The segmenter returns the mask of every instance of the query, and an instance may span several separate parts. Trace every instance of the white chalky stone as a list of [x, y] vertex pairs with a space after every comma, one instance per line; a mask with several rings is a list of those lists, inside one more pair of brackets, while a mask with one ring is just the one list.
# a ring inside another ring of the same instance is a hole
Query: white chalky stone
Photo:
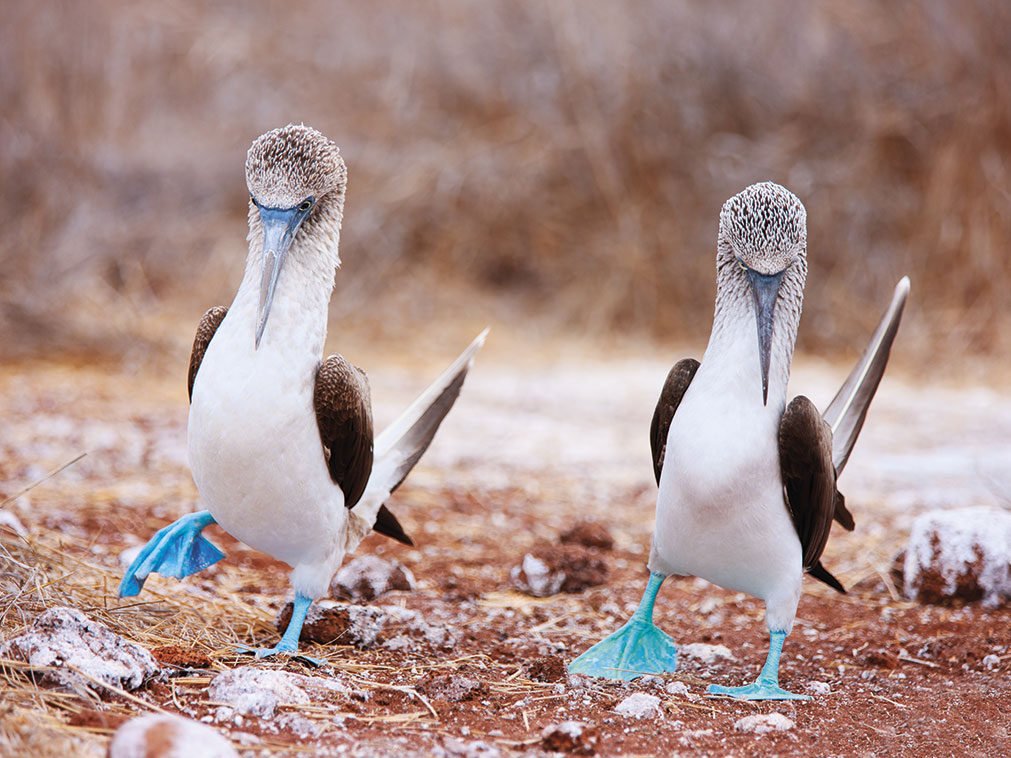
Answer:
[[174, 715], [155, 714], [132, 719], [121, 726], [115, 734], [109, 748], [108, 758], [238, 758], [238, 754], [227, 739], [213, 729], [201, 723]]

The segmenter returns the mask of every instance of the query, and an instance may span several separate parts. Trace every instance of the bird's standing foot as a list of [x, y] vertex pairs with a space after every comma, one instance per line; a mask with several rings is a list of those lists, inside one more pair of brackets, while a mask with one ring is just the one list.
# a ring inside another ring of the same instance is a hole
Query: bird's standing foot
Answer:
[[727, 696], [743, 700], [812, 700], [811, 696], [792, 693], [780, 687], [778, 683], [778, 670], [780, 657], [786, 632], [770, 632], [770, 649], [767, 659], [759, 676], [753, 684], [736, 687], [725, 687], [717, 685], [711, 685], [708, 689], [709, 694]]
[[290, 621], [281, 639], [277, 645], [271, 648], [261, 648], [255, 649], [239, 645], [238, 652], [251, 653], [258, 659], [270, 657], [279, 654], [284, 654], [303, 659], [316, 667], [324, 666], [324, 662], [298, 653], [298, 643], [303, 625], [312, 599], [296, 593]]
[[147, 577], [152, 573], [181, 578], [204, 569], [223, 558], [225, 553], [201, 536], [201, 530], [216, 522], [207, 510], [186, 515], [160, 530], [150, 539], [125, 572], [119, 588], [119, 597], [129, 597], [139, 594]]
[[278, 655], [286, 656], [296, 660], [302, 661], [315, 668], [321, 668], [327, 665], [326, 661], [308, 656], [298, 652], [297, 648], [291, 649], [286, 646], [278, 645], [271, 648], [252, 648], [247, 646], [241, 645], [236, 646], [236, 653], [253, 655], [257, 659], [269, 658]]
[[639, 607], [630, 620], [617, 631], [592, 647], [569, 664], [569, 672], [610, 679], [629, 680], [648, 674], [661, 674], [675, 671], [677, 664], [677, 649], [673, 640], [652, 623], [653, 604], [665, 576], [651, 572], [650, 580]]
[[811, 696], [807, 695], [792, 693], [781, 688], [774, 682], [764, 682], [758, 678], [753, 684], [735, 687], [725, 687], [717, 685], [711, 685], [708, 689], [709, 694], [727, 696], [742, 700], [812, 700]]

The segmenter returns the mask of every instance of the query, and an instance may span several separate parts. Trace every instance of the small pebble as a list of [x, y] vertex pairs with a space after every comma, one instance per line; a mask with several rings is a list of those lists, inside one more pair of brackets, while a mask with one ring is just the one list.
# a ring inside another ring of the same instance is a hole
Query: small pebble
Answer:
[[667, 684], [666, 689], [667, 693], [680, 696], [688, 696], [690, 693], [689, 687], [682, 681], [677, 681]]
[[744, 717], [736, 721], [734, 725], [734, 730], [749, 733], [762, 734], [775, 731], [784, 731], [792, 729], [795, 725], [793, 720], [778, 712], [767, 714], [756, 714]]
[[578, 755], [591, 755], [595, 753], [598, 740], [598, 734], [596, 729], [582, 722], [576, 721], [565, 721], [558, 724], [547, 726], [542, 732], [540, 746], [547, 751], [568, 753]]
[[628, 696], [615, 707], [615, 712], [624, 716], [640, 719], [649, 719], [656, 718], [661, 715], [660, 706], [660, 697], [637, 692]]
[[681, 646], [678, 650], [679, 653], [687, 657], [695, 659], [706, 665], [711, 665], [720, 659], [733, 659], [733, 655], [728, 647], [720, 644], [714, 645], [703, 643], [692, 643]]
[[827, 695], [831, 693], [831, 685], [824, 682], [812, 681], [807, 683], [806, 688], [815, 695]]

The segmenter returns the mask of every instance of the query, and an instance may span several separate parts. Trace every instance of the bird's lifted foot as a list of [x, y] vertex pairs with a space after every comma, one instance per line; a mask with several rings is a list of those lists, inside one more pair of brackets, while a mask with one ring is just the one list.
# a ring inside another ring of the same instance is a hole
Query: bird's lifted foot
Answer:
[[651, 574], [650, 581], [639, 607], [630, 620], [620, 629], [592, 647], [569, 664], [569, 672], [608, 679], [629, 680], [648, 674], [661, 674], [675, 671], [677, 664], [677, 649], [673, 640], [651, 622], [652, 610], [656, 595], [665, 577], [659, 574]]
[[147, 543], [128, 568], [119, 587], [119, 597], [129, 597], [139, 594], [147, 577], [152, 573], [181, 578], [204, 569], [223, 558], [225, 554], [201, 535], [201, 530], [216, 522], [207, 510], [185, 515], [170, 525], [159, 530]]
[[773, 630], [770, 634], [770, 648], [767, 659], [759, 676], [755, 682], [749, 685], [734, 687], [725, 687], [717, 685], [711, 685], [708, 689], [709, 694], [727, 696], [743, 700], [812, 700], [811, 696], [792, 693], [781, 688], [778, 683], [778, 667], [783, 644], [786, 636], [786, 632]]

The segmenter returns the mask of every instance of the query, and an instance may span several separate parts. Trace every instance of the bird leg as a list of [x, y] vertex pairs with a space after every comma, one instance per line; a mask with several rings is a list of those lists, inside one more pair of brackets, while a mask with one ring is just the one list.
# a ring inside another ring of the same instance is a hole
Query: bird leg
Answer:
[[648, 674], [661, 674], [675, 671], [677, 663], [677, 650], [673, 640], [652, 623], [653, 609], [657, 594], [666, 576], [651, 572], [649, 582], [639, 606], [628, 622], [617, 631], [592, 647], [569, 664], [569, 672], [610, 679], [629, 680]]
[[153, 572], [177, 578], [182, 578], [206, 568], [224, 557], [224, 553], [211, 543], [201, 536], [202, 529], [216, 522], [208, 510], [186, 515], [160, 530], [150, 539], [125, 572], [119, 588], [119, 597], [129, 597], [139, 594], [147, 577]]
[[[253, 653], [257, 659], [273, 656], [280, 653], [297, 655], [299, 638], [309, 609], [313, 600], [296, 592], [290, 620], [284, 633], [278, 644], [272, 648], [252, 649], [239, 645], [238, 652]], [[324, 662], [305, 656], [297, 656], [316, 666], [322, 666]]]
[[791, 693], [781, 688], [778, 682], [778, 668], [783, 645], [787, 634], [785, 631], [770, 631], [770, 649], [765, 663], [756, 681], [752, 684], [738, 687], [726, 687], [715, 685], [711, 685], [708, 690], [709, 694], [724, 695], [743, 700], [811, 700], [811, 696]]

